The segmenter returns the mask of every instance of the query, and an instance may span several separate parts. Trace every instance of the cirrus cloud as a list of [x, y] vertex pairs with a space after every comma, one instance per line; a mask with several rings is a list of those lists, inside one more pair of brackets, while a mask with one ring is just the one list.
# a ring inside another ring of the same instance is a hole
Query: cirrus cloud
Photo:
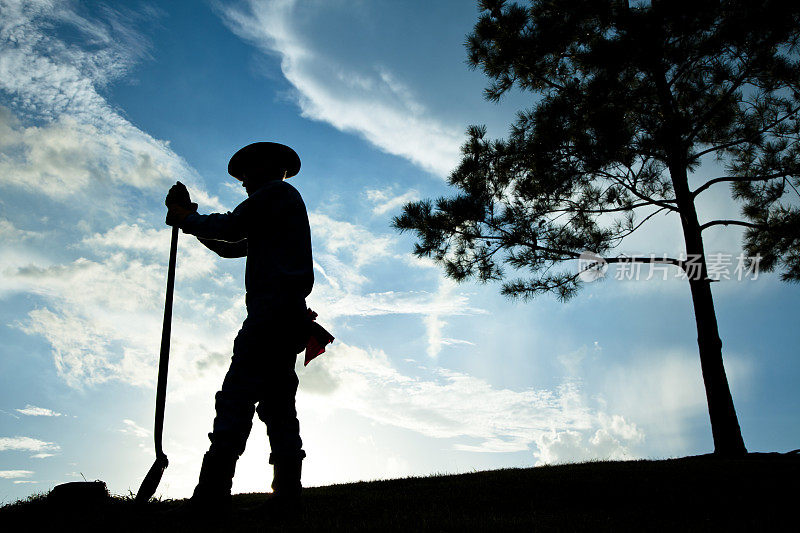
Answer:
[[35, 473], [33, 471], [25, 470], [0, 470], [0, 479], [15, 479], [29, 477]]
[[303, 18], [313, 17], [313, 6], [289, 0], [248, 0], [241, 5], [217, 4], [217, 8], [228, 27], [238, 36], [254, 44], [266, 53], [280, 55], [283, 75], [294, 87], [303, 116], [330, 124], [342, 131], [356, 133], [384, 152], [402, 157], [439, 176], [447, 176], [458, 161], [459, 150], [463, 137], [462, 129], [436, 119], [414, 95], [413, 91], [384, 66], [378, 65], [358, 70], [338, 63], [302, 39], [303, 31], [297, 27], [297, 21]]
[[15, 409], [18, 413], [28, 416], [36, 416], [55, 417], [66, 416], [61, 413], [45, 408], [35, 406], [28, 404], [22, 409]]
[[54, 443], [40, 440], [35, 438], [24, 436], [16, 436], [14, 437], [0, 437], [0, 451], [10, 450], [17, 451], [45, 452], [52, 451], [60, 451], [60, 446]]

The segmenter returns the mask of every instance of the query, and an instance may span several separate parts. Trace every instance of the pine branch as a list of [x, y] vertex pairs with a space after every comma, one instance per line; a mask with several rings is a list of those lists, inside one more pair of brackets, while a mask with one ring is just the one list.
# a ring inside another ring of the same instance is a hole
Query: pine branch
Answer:
[[743, 143], [752, 141], [756, 137], [767, 132], [771, 129], [787, 119], [792, 118], [800, 110], [800, 106], [798, 106], [782, 117], [776, 120], [762, 129], [752, 133], [746, 137], [739, 138], [732, 141], [715, 146], [702, 151], [690, 157], [689, 162], [698, 160], [703, 156], [717, 151], [726, 149]]
[[675, 212], [679, 212], [678, 208], [669, 204], [678, 202], [674, 199], [660, 200], [656, 200], [640, 193], [636, 188], [629, 185], [617, 176], [609, 173], [601, 172], [613, 181], [615, 181], [621, 185], [630, 192], [640, 199], [670, 210]]
[[742, 86], [744, 82], [750, 74], [749, 65], [748, 65], [743, 68], [741, 75], [731, 86], [698, 121], [696, 126], [689, 134], [686, 139], [686, 144], [691, 145], [694, 139], [706, 124], [726, 101], [731, 97], [736, 90]]
[[645, 223], [650, 219], [660, 212], [665, 210], [666, 208], [663, 207], [650, 214], [646, 217], [634, 227], [625, 233], [621, 235], [616, 236], [613, 240], [615, 240], [619, 243], [625, 238], [633, 233], [641, 227]]
[[690, 194], [693, 200], [697, 195], [716, 183], [725, 182], [747, 182], [766, 181], [787, 176], [787, 173], [782, 172], [767, 176], [749, 177], [728, 176], [716, 178], [710, 180], [699, 187]]
[[666, 257], [659, 258], [651, 257], [646, 258], [644, 257], [632, 257], [624, 256], [626, 257], [603, 258], [605, 262], [610, 264], [615, 263], [623, 263], [628, 262], [653, 264], [654, 263], [661, 263], [672, 264], [683, 269], [687, 261]]
[[736, 225], [748, 227], [758, 229], [765, 227], [764, 225], [751, 223], [750, 222], [734, 220], [715, 220], [706, 223], [700, 226], [700, 232], [710, 227], [718, 225]]
[[[556, 213], [572, 213], [576, 212], [590, 214], [601, 214], [618, 212], [629, 211], [637, 208], [649, 206], [659, 205], [656, 200], [643, 202], [638, 204], [632, 204], [629, 206], [625, 206], [616, 208], [594, 209], [584, 209], [575, 201], [567, 199], [563, 199], [564, 202], [574, 205], [574, 209], [565, 209], [548, 211], [547, 214]], [[673, 202], [676, 200], [663, 200], [666, 202]]]

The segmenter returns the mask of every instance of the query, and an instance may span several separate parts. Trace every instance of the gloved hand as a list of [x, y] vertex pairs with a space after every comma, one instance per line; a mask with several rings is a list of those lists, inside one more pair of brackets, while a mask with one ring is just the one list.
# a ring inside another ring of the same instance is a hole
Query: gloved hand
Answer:
[[165, 200], [165, 204], [168, 208], [168, 213], [166, 219], [166, 224], [172, 226], [180, 224], [189, 214], [197, 211], [198, 205], [192, 202], [188, 191], [182, 183], [179, 181], [170, 188]]
[[189, 209], [192, 204], [189, 193], [185, 185], [179, 181], [170, 188], [165, 200], [165, 206], [170, 207], [176, 205]]

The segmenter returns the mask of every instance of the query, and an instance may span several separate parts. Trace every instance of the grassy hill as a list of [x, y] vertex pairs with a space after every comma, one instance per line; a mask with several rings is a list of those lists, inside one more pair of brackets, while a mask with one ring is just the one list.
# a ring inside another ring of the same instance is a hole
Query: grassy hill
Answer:
[[178, 531], [367, 530], [416, 531], [420, 530], [629, 531], [797, 531], [797, 491], [800, 480], [800, 455], [752, 454], [740, 459], [723, 459], [707, 456], [658, 461], [596, 462], [521, 469], [509, 469], [464, 474], [355, 483], [305, 489], [305, 504], [301, 514], [291, 519], [276, 520], [250, 509], [263, 500], [264, 494], [235, 494], [233, 515], [221, 522], [195, 519], [175, 509], [181, 501], [153, 502], [140, 509], [128, 498], [113, 497], [106, 505], [57, 508], [48, 502], [45, 494], [0, 508], [0, 531]]

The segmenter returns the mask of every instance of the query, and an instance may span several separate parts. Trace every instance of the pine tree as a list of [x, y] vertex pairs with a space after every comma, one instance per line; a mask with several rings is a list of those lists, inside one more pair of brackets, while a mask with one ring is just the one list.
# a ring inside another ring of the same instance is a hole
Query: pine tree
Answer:
[[[743, 250], [750, 257], [760, 256], [760, 271], [780, 270], [783, 281], [800, 281], [800, 167], [800, 66], [798, 62], [799, 3], [770, 0], [654, 0], [629, 3], [625, 0], [533, 0], [522, 6], [499, 0], [480, 1], [481, 15], [467, 41], [470, 66], [482, 69], [491, 80], [485, 97], [496, 101], [512, 88], [534, 94], [532, 108], [520, 111], [506, 140], [487, 140], [485, 127], [470, 126], [461, 161], [448, 180], [458, 191], [451, 197], [408, 203], [393, 224], [399, 230], [416, 232], [415, 255], [434, 258], [454, 280], [503, 281], [503, 294], [526, 299], [550, 291], [564, 301], [574, 296], [582, 285], [573, 261], [585, 250], [607, 255], [659, 213], [680, 217], [686, 257], [646, 259], [606, 257], [608, 263], [633, 260], [667, 263], [686, 271], [696, 318], [699, 350], [715, 449], [720, 455], [740, 455], [746, 452], [725, 372], [702, 233], [714, 226], [745, 226]], [[699, 195], [711, 188], [727, 186], [741, 207], [740, 215], [701, 223], [695, 203]], [[691, 190], [689, 177], [712, 159], [726, 172]]]

